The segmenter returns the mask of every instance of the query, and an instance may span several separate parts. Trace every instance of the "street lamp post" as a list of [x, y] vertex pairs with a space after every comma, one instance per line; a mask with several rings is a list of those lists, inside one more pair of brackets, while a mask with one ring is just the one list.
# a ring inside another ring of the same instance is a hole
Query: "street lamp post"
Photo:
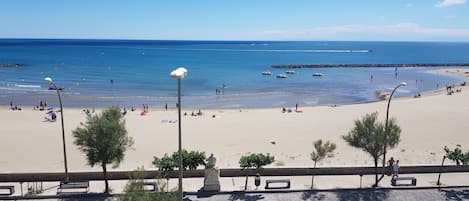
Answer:
[[63, 107], [61, 98], [60, 94], [59, 89], [55, 84], [51, 77], [46, 77], [44, 80], [52, 84], [54, 87], [57, 93], [59, 101], [60, 106], [61, 120], [62, 133], [63, 151], [64, 157], [65, 175], [65, 183], [68, 183], [69, 179], [68, 170], [67, 160], [66, 149], [65, 137], [64, 124], [63, 111]]
[[405, 82], [402, 82], [394, 88], [390, 95], [388, 100], [386, 116], [385, 125], [384, 145], [383, 158], [383, 167], [385, 167], [386, 163], [386, 158], [387, 140], [387, 136], [389, 131], [388, 127], [389, 109], [391, 100], [393, 95], [398, 88], [402, 86], [406, 86], [409, 85]]
[[183, 197], [182, 182], [183, 175], [182, 156], [182, 145], [181, 124], [181, 79], [183, 79], [187, 74], [187, 69], [183, 68], [184, 67], [180, 67], [175, 70], [173, 70], [170, 74], [171, 78], [177, 79], [178, 85], [178, 137], [178, 159], [179, 175], [178, 196], [178, 201], [182, 201]]

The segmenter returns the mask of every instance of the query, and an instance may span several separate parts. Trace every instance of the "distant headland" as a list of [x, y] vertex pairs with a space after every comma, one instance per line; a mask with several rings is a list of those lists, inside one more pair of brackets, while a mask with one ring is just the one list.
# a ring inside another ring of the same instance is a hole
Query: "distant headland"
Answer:
[[0, 63], [0, 67], [18, 67], [25, 66], [25, 64], [21, 64], [9, 63]]
[[277, 68], [327, 68], [358, 67], [447, 67], [451, 66], [458, 67], [469, 67], [469, 63], [417, 63], [415, 64], [299, 64], [277, 65], [273, 65], [270, 67]]

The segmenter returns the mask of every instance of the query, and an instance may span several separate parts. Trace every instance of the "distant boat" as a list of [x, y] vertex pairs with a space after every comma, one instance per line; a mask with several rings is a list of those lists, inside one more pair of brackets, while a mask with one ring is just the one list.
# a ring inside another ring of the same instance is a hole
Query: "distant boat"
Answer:
[[59, 87], [57, 88], [53, 87], [49, 87], [48, 90], [57, 90], [57, 89], [61, 91], [62, 89], [63, 91], [63, 87]]
[[319, 77], [324, 76], [324, 73], [313, 73], [312, 76], [318, 76]]
[[287, 74], [295, 74], [295, 71], [291, 70], [284, 72]]
[[287, 78], [289, 77], [285, 74], [279, 74], [275, 76], [278, 78]]
[[272, 75], [272, 72], [268, 71], [264, 71], [263, 73], [262, 71], [262, 75]]

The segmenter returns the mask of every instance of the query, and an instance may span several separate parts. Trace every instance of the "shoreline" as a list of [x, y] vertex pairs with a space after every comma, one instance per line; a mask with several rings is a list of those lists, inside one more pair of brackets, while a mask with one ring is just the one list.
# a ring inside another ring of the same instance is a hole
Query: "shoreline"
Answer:
[[[426, 73], [442, 75], [446, 75], [456, 77], [469, 79], [469, 75], [469, 69], [440, 69], [436, 70], [429, 70], [424, 73]], [[274, 109], [283, 108], [280, 106], [272, 106], [258, 107], [260, 106], [234, 108], [230, 107], [225, 108], [221, 107], [215, 108], [206, 108], [200, 107], [194, 108], [190, 107], [186, 107], [185, 108], [183, 104], [183, 110], [197, 110], [201, 109], [206, 110], [231, 110], [236, 111], [243, 110], [270, 109]], [[351, 105], [357, 105], [373, 103], [379, 102], [388, 100], [386, 98], [377, 98], [373, 100], [359, 102], [355, 102], [342, 104], [323, 104], [315, 105], [299, 106], [303, 108], [326, 107], [335, 107]], [[445, 87], [439, 87], [441, 88], [419, 93], [422, 95], [428, 96], [429, 95], [437, 95], [445, 92]], [[67, 106], [63, 108], [70, 109], [92, 109], [101, 110], [114, 106], [112, 105], [108, 105], [110, 106], [86, 107]], [[165, 111], [164, 104], [158, 107], [150, 105], [149, 108], [153, 111]], [[417, 98], [413, 95], [393, 97], [393, 99], [398, 99]], [[177, 111], [176, 107], [174, 105], [168, 104], [168, 111]], [[23, 105], [20, 107], [31, 108], [37, 107], [34, 105]], [[10, 106], [7, 104], [0, 104], [0, 108], [7, 108]], [[450, 72], [453, 70], [464, 71], [459, 74]], [[139, 107], [134, 107], [137, 111], [143, 108], [140, 103]], [[124, 107], [118, 106], [129, 110], [132, 108], [130, 107]], [[453, 85], [460, 86], [460, 83]], [[295, 106], [293, 104], [290, 108]], [[467, 71], [468, 73], [462, 74]], [[387, 92], [386, 90], [381, 92]], [[288, 106], [284, 108], [289, 108]]]

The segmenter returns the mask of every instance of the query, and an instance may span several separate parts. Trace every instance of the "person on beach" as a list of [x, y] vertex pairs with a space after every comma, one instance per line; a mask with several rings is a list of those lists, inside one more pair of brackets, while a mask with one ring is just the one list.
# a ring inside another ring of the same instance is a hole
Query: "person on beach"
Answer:
[[295, 107], [295, 111], [298, 111], [298, 103], [296, 103]]
[[399, 160], [395, 160], [397, 161], [393, 164], [392, 168], [393, 166], [393, 172], [392, 177], [395, 178], [393, 177], [398, 177], [399, 165]]
[[165, 111], [167, 111], [168, 107], [167, 102], [165, 105]]
[[388, 173], [389, 171], [388, 176], [390, 176], [392, 174], [393, 170], [393, 166], [395, 162], [393, 157], [391, 157], [388, 161]]
[[52, 110], [49, 114], [49, 117], [45, 117], [46, 120], [50, 122], [55, 122], [57, 118], [57, 116], [55, 112], [53, 111]]

